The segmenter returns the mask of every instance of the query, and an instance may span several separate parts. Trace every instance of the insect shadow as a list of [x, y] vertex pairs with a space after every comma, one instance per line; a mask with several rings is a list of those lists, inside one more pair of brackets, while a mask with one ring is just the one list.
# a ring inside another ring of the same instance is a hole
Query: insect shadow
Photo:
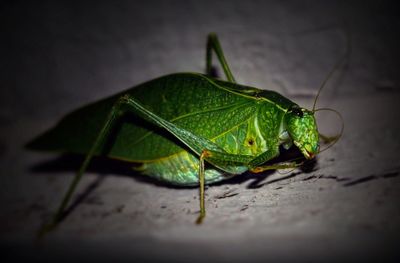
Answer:
[[[174, 186], [141, 174], [132, 169], [135, 164], [118, 160], [107, 158], [109, 157], [97, 156], [99, 157], [94, 157], [88, 167], [87, 171], [91, 173], [97, 174], [101, 177], [110, 176], [108, 175], [130, 177], [136, 180], [154, 184], [154, 185], [173, 188], [181, 188], [183, 187]], [[85, 157], [85, 156], [77, 154], [69, 154], [63, 154], [53, 159], [44, 161], [30, 168], [31, 172], [36, 173], [54, 173], [55, 177], [60, 172], [71, 172], [75, 173], [79, 168]]]
[[[138, 181], [152, 184], [158, 186], [176, 189], [189, 188], [196, 188], [199, 186], [182, 186], [172, 185], [148, 176], [143, 175], [132, 168], [136, 165], [134, 163], [113, 159], [103, 156], [98, 156], [93, 158], [92, 162], [89, 165], [87, 171], [91, 173], [97, 174], [101, 177], [110, 175], [115, 176], [125, 176], [130, 177]], [[302, 171], [296, 172], [291, 172], [288, 174], [264, 183], [261, 183], [270, 176], [278, 171], [272, 170], [257, 174], [247, 172], [219, 182], [213, 183], [213, 185], [240, 184], [246, 183], [248, 181], [252, 181], [246, 188], [259, 188], [265, 185], [291, 178], [301, 173], [308, 173], [315, 172], [318, 160], [315, 158], [308, 161], [298, 168]], [[62, 154], [55, 158], [38, 163], [30, 168], [31, 172], [36, 173], [50, 173], [59, 174], [59, 172], [75, 172], [80, 166], [83, 161], [85, 156], [77, 154], [67, 153], [69, 154]], [[281, 162], [301, 157], [300, 151], [295, 146], [289, 150], [281, 149], [280, 156], [265, 164]]]
[[[169, 184], [141, 174], [132, 169], [132, 163], [122, 161], [99, 156], [94, 158], [88, 168], [88, 172], [93, 173], [98, 175], [97, 179], [87, 186], [71, 203], [68, 208], [64, 211], [60, 217], [60, 221], [62, 221], [93, 193], [103, 182], [106, 176], [128, 176], [139, 182], [149, 183], [161, 187], [165, 187], [173, 189], [192, 188], [198, 188], [198, 186], [178, 186]], [[273, 170], [258, 174], [253, 174], [249, 172], [244, 173], [223, 181], [212, 184], [214, 186], [243, 184], [249, 181], [251, 182], [245, 188], [250, 189], [262, 188], [265, 185], [267, 185], [292, 178], [302, 173], [309, 173], [315, 171], [317, 162], [314, 158], [312, 161], [306, 163], [301, 167], [301, 171], [293, 172], [278, 178], [264, 182], [265, 180], [276, 172]], [[43, 174], [44, 173], [60, 174], [60, 172], [70, 172], [74, 173], [80, 166], [85, 156], [74, 154], [63, 154], [53, 159], [44, 161], [30, 168], [31, 172]], [[274, 161], [285, 160], [284, 158], [290, 158], [299, 154], [296, 150], [285, 152]]]

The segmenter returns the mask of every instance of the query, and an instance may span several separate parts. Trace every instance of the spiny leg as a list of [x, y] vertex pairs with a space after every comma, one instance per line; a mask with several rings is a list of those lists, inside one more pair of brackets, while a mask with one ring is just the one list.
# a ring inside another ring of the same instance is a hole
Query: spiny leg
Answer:
[[206, 73], [207, 75], [211, 75], [212, 67], [212, 50], [214, 50], [220, 63], [229, 82], [236, 83], [236, 82], [233, 76], [225, 58], [224, 54], [217, 36], [215, 33], [210, 33], [208, 36], [207, 42], [206, 59]]
[[55, 228], [60, 221], [62, 220], [64, 211], [68, 204], [77, 186], [88, 166], [95, 152], [96, 152], [106, 136], [108, 135], [111, 128], [114, 122], [118, 115], [121, 105], [121, 101], [117, 101], [119, 102], [115, 103], [106, 119], [105, 123], [100, 131], [77, 173], [73, 179], [66, 193], [63, 198], [61, 203], [55, 214], [50, 222], [42, 227], [39, 232], [39, 238]]

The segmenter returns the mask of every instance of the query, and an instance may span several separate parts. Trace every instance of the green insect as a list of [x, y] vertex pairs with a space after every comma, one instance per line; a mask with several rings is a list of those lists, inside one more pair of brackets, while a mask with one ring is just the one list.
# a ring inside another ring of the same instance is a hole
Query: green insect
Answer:
[[[227, 179], [248, 171], [256, 173], [268, 170], [299, 167], [302, 163], [291, 161], [267, 165], [264, 163], [278, 156], [280, 144], [287, 150], [294, 144], [308, 160], [319, 154], [319, 143], [320, 137], [314, 116], [316, 99], [312, 110], [305, 109], [274, 91], [262, 90], [237, 84], [229, 68], [216, 34], [210, 34], [207, 41], [206, 64], [206, 75], [195, 73], [179, 73], [158, 78], [81, 108], [67, 115], [56, 126], [34, 140], [27, 145], [29, 149], [84, 154], [86, 158], [73, 180], [53, 220], [46, 228], [51, 228], [57, 225], [77, 185], [93, 156], [104, 155], [112, 158], [134, 163], [135, 169], [144, 174], [172, 184], [185, 186], [200, 185], [200, 213], [196, 223], [201, 223], [206, 214], [204, 200], [205, 185]], [[228, 81], [223, 81], [211, 77], [213, 51], [216, 53]]]

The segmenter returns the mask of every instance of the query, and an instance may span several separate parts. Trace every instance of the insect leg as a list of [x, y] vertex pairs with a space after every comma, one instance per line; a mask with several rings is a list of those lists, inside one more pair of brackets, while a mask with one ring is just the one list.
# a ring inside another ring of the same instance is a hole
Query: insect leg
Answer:
[[225, 171], [229, 172], [231, 169], [223, 167], [227, 164], [229, 165], [236, 164], [246, 164], [254, 158], [253, 156], [245, 155], [230, 154], [226, 152], [219, 146], [206, 138], [195, 134], [174, 124], [174, 123], [168, 121], [148, 110], [138, 102], [130, 95], [125, 95], [119, 99], [117, 104], [121, 111], [130, 111], [137, 114], [143, 118], [165, 129], [173, 135], [200, 157], [206, 150], [207, 154], [204, 158], [210, 159], [212, 164]]
[[269, 160], [273, 159], [274, 157], [278, 156], [279, 152], [278, 148], [274, 149], [275, 148], [271, 148], [270, 150], [263, 153], [253, 159], [248, 165], [250, 172], [257, 173], [259, 173], [268, 170], [274, 170], [281, 169], [294, 168], [299, 166], [301, 165], [294, 162], [282, 163], [267, 165], [261, 165], [264, 163]]
[[270, 160], [279, 155], [279, 149], [277, 148], [271, 147], [269, 150], [264, 152], [257, 156], [248, 163], [249, 168], [250, 170]]
[[69, 202], [79, 182], [87, 168], [92, 158], [98, 147], [99, 147], [110, 131], [115, 120], [118, 117], [121, 103], [117, 102], [113, 106], [103, 126], [91, 147], [83, 162], [81, 166], [70, 185], [60, 205], [51, 222], [43, 226], [39, 232], [39, 236], [42, 236], [56, 227], [57, 225], [63, 218], [65, 209]]
[[288, 162], [290, 163], [282, 163], [270, 165], [260, 166], [255, 167], [251, 169], [250, 168], [250, 172], [255, 173], [260, 173], [268, 170], [272, 170], [285, 169], [294, 168], [298, 167], [302, 165], [302, 163]]
[[[217, 159], [221, 166], [221, 162], [224, 162], [225, 170], [227, 170], [228, 165], [232, 165], [232, 167], [243, 165], [253, 158], [252, 156], [240, 155], [236, 155], [223, 152], [213, 151], [205, 149], [201, 153], [199, 161], [199, 172], [200, 194], [200, 214], [196, 221], [196, 224], [201, 224], [206, 214], [205, 209], [205, 198], [204, 193], [205, 183], [205, 179], [204, 160], [206, 159], [214, 164]], [[232, 169], [229, 172], [234, 174], [239, 172]]]
[[168, 121], [148, 110], [144, 107], [131, 96], [127, 95], [120, 98], [120, 103], [124, 105], [123, 109], [129, 111], [133, 112], [137, 114], [141, 117], [167, 130], [199, 156], [200, 156], [203, 150], [207, 149], [211, 151], [224, 152], [224, 150], [216, 144], [209, 140], [203, 137], [199, 136]]
[[200, 154], [199, 165], [199, 177], [200, 197], [200, 214], [196, 221], [196, 224], [201, 224], [204, 218], [206, 213], [205, 210], [205, 174], [204, 163], [204, 159], [207, 155], [207, 151], [203, 151], [201, 155]]
[[233, 76], [225, 58], [224, 54], [217, 36], [215, 33], [210, 33], [208, 36], [207, 42], [206, 59], [206, 74], [210, 75], [211, 74], [212, 66], [212, 50], [214, 50], [222, 67], [227, 78], [229, 82], [236, 83], [236, 82]]

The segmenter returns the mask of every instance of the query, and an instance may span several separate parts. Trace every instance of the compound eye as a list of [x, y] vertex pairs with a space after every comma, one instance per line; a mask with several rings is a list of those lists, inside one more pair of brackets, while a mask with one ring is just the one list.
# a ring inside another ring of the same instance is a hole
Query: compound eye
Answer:
[[293, 108], [292, 111], [295, 115], [299, 117], [303, 117], [303, 111], [299, 108]]

